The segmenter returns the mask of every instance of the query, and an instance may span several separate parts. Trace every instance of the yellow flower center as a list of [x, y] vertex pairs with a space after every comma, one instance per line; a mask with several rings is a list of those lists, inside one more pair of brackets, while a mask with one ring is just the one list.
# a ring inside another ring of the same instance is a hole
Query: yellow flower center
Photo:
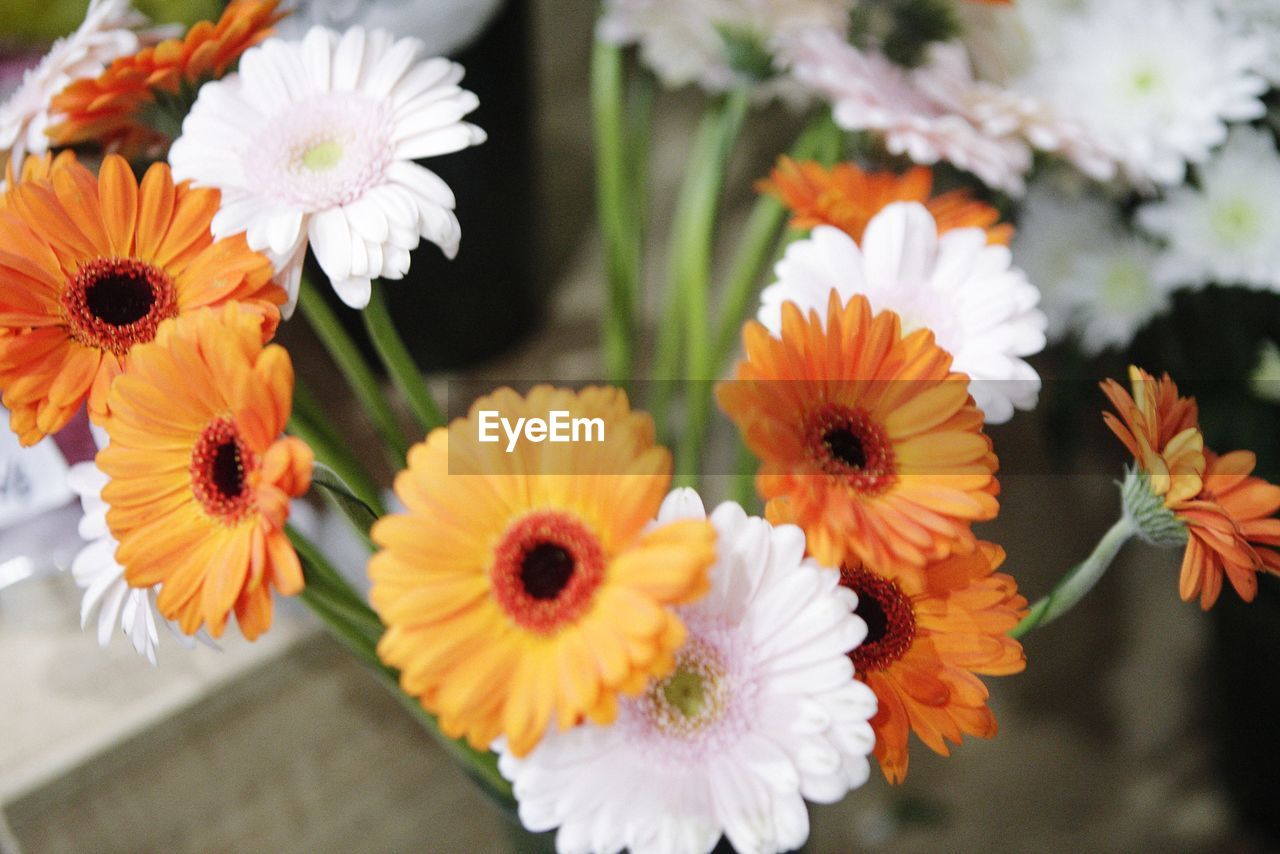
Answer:
[[649, 719], [665, 734], [680, 737], [692, 736], [717, 719], [724, 707], [727, 690], [725, 675], [719, 656], [711, 646], [695, 638], [688, 641], [679, 654], [674, 671], [664, 679], [654, 682], [646, 694], [644, 705]]
[[325, 140], [309, 146], [301, 157], [302, 165], [312, 172], [326, 172], [336, 167], [341, 161], [344, 155], [343, 145], [334, 140]]

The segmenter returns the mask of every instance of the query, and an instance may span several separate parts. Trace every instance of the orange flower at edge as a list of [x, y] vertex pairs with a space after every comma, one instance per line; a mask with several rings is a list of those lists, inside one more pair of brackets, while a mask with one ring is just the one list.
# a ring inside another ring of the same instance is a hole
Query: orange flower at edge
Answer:
[[268, 629], [272, 620], [271, 589], [290, 596], [303, 590], [301, 565], [285, 531], [290, 500], [309, 490], [313, 461], [312, 451], [298, 439], [281, 436], [291, 410], [294, 369], [283, 347], [262, 344], [260, 315], [234, 302], [164, 322], [153, 341], [135, 348], [130, 371], [115, 382], [110, 393], [111, 415], [105, 424], [111, 443], [98, 454], [97, 464], [111, 479], [103, 491], [109, 527], [119, 543], [116, 556], [131, 587], [161, 586], [156, 608], [189, 635], [204, 627], [216, 638], [222, 634], [232, 611], [245, 637], [252, 640]]
[[[266, 257], [250, 250], [241, 235], [214, 243], [209, 225], [218, 208], [219, 192], [174, 183], [167, 164], [154, 164], [139, 184], [125, 160], [108, 155], [97, 178], [72, 156], [60, 155], [49, 167], [47, 179], [38, 176], [10, 188], [0, 212], [0, 384], [12, 427], [26, 445], [62, 428], [87, 399], [91, 418], [100, 423], [106, 416], [109, 384], [128, 367], [132, 347], [152, 340], [163, 320], [236, 299], [258, 316], [261, 340], [268, 340], [274, 332], [286, 294], [272, 282], [272, 265]], [[42, 171], [41, 160], [23, 166]]]
[[176, 95], [186, 86], [197, 88], [203, 81], [224, 76], [244, 52], [272, 35], [274, 25], [289, 13], [277, 11], [281, 0], [232, 0], [217, 22], [200, 21], [181, 38], [168, 39], [129, 56], [118, 58], [97, 78], [77, 80], [52, 99], [52, 114], [59, 119], [46, 131], [55, 145], [64, 146], [96, 141], [106, 150], [131, 154], [148, 152], [167, 143], [167, 138], [145, 123], [141, 112], [156, 100], [156, 93]]
[[998, 511], [997, 459], [983, 428], [983, 415], [968, 392], [968, 377], [951, 371], [951, 358], [924, 328], [903, 337], [898, 316], [888, 311], [873, 315], [866, 297], [856, 295], [845, 305], [832, 293], [825, 322], [815, 310], [806, 319], [794, 304], [784, 304], [782, 338], [774, 338], [762, 325], [750, 321], [743, 330], [746, 359], [738, 364], [734, 378], [717, 386], [716, 397], [761, 463], [756, 480], [770, 522], [796, 524], [805, 531], [810, 553], [831, 567], [853, 560], [880, 567], [896, 564], [922, 568], [927, 561], [973, 550], [972, 522], [993, 519]]
[[855, 677], [865, 682], [877, 695], [878, 711], [871, 721], [876, 737], [874, 753], [890, 783], [902, 783], [908, 771], [908, 740], [912, 731], [934, 752], [949, 756], [948, 742], [959, 744], [965, 735], [991, 739], [998, 731], [995, 716], [987, 705], [988, 691], [976, 674], [998, 676], [1020, 673], [1026, 665], [1021, 644], [1006, 634], [1026, 615], [1027, 605], [1011, 576], [995, 571], [1005, 560], [1002, 548], [980, 541], [973, 552], [929, 564], [923, 574], [890, 570], [884, 574], [859, 567], [842, 566], [841, 583], [858, 593], [857, 613], [868, 623], [868, 637], [849, 654], [855, 665]]
[[1101, 385], [1119, 414], [1103, 413], [1107, 423], [1134, 456], [1138, 469], [1148, 476], [1152, 493], [1162, 498], [1166, 507], [1186, 526], [1188, 538], [1180, 571], [1179, 594], [1185, 602], [1199, 598], [1201, 609], [1208, 610], [1219, 598], [1224, 575], [1244, 602], [1256, 598], [1258, 572], [1280, 573], [1280, 520], [1273, 518], [1280, 509], [1280, 488], [1252, 475], [1257, 460], [1250, 451], [1238, 451], [1220, 456], [1204, 447], [1194, 398], [1181, 397], [1173, 380], [1167, 374], [1158, 381], [1137, 367], [1131, 367], [1132, 395], [1110, 379]]
[[1008, 244], [1014, 232], [1011, 225], [999, 222], [999, 211], [975, 199], [965, 190], [955, 190], [932, 197], [933, 172], [925, 167], [914, 167], [900, 175], [890, 172], [866, 172], [853, 163], [841, 163], [829, 168], [812, 161], [799, 161], [783, 156], [769, 178], [759, 183], [758, 189], [778, 197], [793, 213], [792, 226], [799, 229], [811, 229], [820, 225], [830, 225], [841, 229], [860, 242], [867, 225], [876, 214], [892, 203], [912, 201], [925, 205], [937, 222], [939, 233], [958, 228], [980, 228], [987, 232], [989, 244]]

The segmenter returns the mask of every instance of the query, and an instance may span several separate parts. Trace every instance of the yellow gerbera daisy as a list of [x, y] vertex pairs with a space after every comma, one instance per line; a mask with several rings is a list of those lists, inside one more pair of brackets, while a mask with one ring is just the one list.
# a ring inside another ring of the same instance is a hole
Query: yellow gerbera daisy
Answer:
[[293, 369], [287, 352], [281, 346], [261, 344], [261, 312], [231, 303], [215, 311], [207, 308], [161, 324], [154, 341], [134, 348], [130, 371], [115, 381], [110, 392], [109, 446], [98, 454], [98, 465], [111, 480], [103, 490], [109, 528], [119, 542], [116, 558], [133, 588], [162, 584], [157, 610], [192, 635], [204, 625], [214, 637], [221, 635], [233, 609], [242, 633], [251, 640], [271, 626], [271, 587], [288, 596], [300, 592], [304, 583], [299, 561], [284, 530], [290, 499], [308, 491], [313, 463], [312, 451], [298, 439], [280, 437], [291, 411]]
[[[401, 686], [438, 717], [443, 731], [483, 749], [503, 734], [517, 756], [529, 753], [553, 719], [562, 730], [586, 718], [603, 723], [614, 720], [619, 692], [636, 696], [654, 676], [669, 674], [686, 630], [669, 606], [690, 602], [708, 589], [707, 571], [715, 556], [714, 531], [707, 521], [682, 521], [648, 530], [669, 487], [671, 460], [667, 450], [655, 444], [653, 419], [631, 410], [625, 393], [613, 388], [590, 388], [580, 393], [541, 386], [524, 397], [507, 388], [475, 402], [468, 417], [433, 432], [410, 452], [408, 469], [397, 476], [395, 490], [408, 512], [381, 520], [372, 531], [380, 552], [371, 560], [372, 604], [389, 628], [377, 649], [384, 662], [401, 670]], [[564, 444], [521, 442], [509, 453], [505, 437], [498, 444], [481, 441], [482, 411], [508, 418], [545, 418], [557, 410], [573, 418], [600, 419], [604, 431]]]

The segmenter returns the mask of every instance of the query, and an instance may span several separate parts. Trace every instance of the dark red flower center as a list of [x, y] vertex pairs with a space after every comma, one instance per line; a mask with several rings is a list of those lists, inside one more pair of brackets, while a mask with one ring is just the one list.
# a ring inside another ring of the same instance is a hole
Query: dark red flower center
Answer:
[[884, 430], [862, 409], [829, 403], [811, 413], [806, 422], [806, 440], [813, 460], [823, 472], [842, 479], [858, 492], [866, 494], [877, 494], [892, 485], [896, 478], [893, 452]]
[[217, 418], [204, 429], [193, 450], [190, 467], [193, 491], [197, 499], [208, 514], [229, 524], [240, 520], [252, 507], [252, 495], [248, 481], [248, 474], [258, 467], [257, 455], [245, 445], [233, 421], [227, 418]]
[[82, 344], [121, 355], [136, 344], [151, 342], [161, 321], [177, 315], [177, 296], [172, 280], [164, 271], [136, 259], [98, 258], [82, 265], [62, 293], [61, 301], [73, 337]]
[[574, 621], [586, 611], [603, 579], [606, 560], [599, 539], [581, 520], [564, 511], [536, 511], [519, 519], [509, 527], [496, 548], [490, 574], [494, 598], [503, 611], [519, 626], [540, 634], [551, 634]]
[[852, 569], [846, 566], [841, 568], [841, 584], [857, 593], [858, 602], [855, 612], [867, 624], [868, 633], [862, 643], [849, 654], [858, 674], [885, 669], [901, 658], [911, 648], [916, 636], [916, 619], [910, 599], [895, 582], [862, 568]]

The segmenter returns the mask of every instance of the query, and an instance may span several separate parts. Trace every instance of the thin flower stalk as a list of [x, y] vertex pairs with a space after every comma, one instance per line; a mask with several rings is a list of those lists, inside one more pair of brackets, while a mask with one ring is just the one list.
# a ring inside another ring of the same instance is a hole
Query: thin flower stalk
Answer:
[[368, 413], [383, 444], [393, 468], [397, 470], [402, 466], [408, 450], [408, 442], [372, 371], [349, 334], [341, 324], [336, 314], [305, 275], [301, 283], [299, 305], [304, 316], [335, 362], [364, 410]]

